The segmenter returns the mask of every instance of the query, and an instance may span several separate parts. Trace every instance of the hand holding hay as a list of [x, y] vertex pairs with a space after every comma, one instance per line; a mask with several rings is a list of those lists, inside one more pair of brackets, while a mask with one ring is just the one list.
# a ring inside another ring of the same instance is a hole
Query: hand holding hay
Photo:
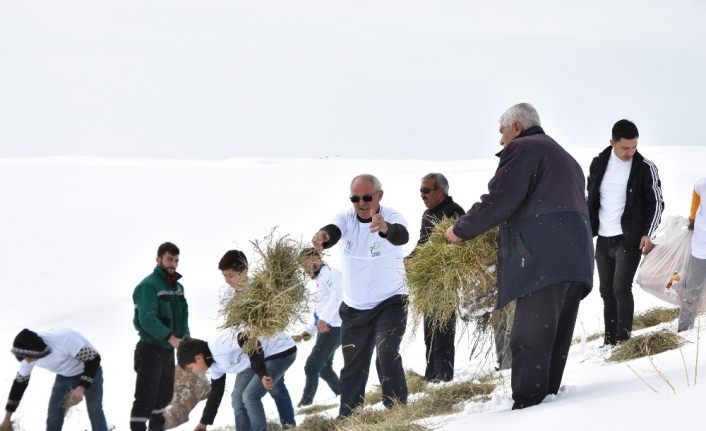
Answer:
[[412, 314], [417, 322], [423, 317], [428, 318], [433, 326], [443, 327], [456, 312], [467, 311], [474, 319], [478, 320], [495, 306], [497, 294], [495, 266], [497, 262], [497, 229], [493, 229], [472, 240], [457, 244], [449, 244], [445, 238], [446, 230], [455, 223], [453, 219], [443, 218], [440, 222], [436, 223], [428, 241], [417, 248], [414, 255], [407, 263], [407, 276]]
[[300, 321], [307, 310], [308, 292], [306, 288], [306, 276], [301, 270], [298, 263], [299, 253], [304, 246], [286, 236], [275, 238], [275, 230], [261, 242], [256, 240], [251, 242], [260, 258], [258, 266], [254, 270], [246, 288], [228, 298], [220, 311], [224, 319], [223, 328], [243, 328], [244, 335], [248, 342], [243, 346], [247, 350], [255, 349], [258, 337], [268, 338], [285, 330], [293, 321]]

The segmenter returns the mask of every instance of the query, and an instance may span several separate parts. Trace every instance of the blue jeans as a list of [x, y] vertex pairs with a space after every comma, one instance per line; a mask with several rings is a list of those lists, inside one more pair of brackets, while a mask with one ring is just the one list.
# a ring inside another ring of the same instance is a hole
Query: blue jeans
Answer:
[[[65, 415], [64, 404], [64, 400], [68, 393], [78, 386], [80, 379], [80, 375], [70, 377], [62, 376], [57, 374], [55, 380], [52, 390], [49, 402], [47, 420], [47, 431], [61, 431], [63, 424]], [[85, 393], [85, 400], [91, 425], [93, 431], [107, 431], [107, 425], [102, 406], [103, 390], [102, 368], [99, 368], [94, 377], [94, 381], [90, 387]]]
[[[237, 374], [236, 380], [232, 394], [232, 404], [235, 415], [235, 425], [236, 431], [251, 431], [250, 421], [244, 404], [242, 395], [245, 388], [255, 375], [251, 368]], [[280, 380], [276, 382], [270, 394], [274, 401], [280, 418], [280, 422], [283, 427], [296, 425], [292, 403], [288, 390], [285, 385], [284, 375]]]
[[307, 405], [312, 404], [318, 387], [319, 377], [324, 380], [336, 395], [340, 395], [340, 381], [338, 375], [332, 368], [332, 364], [335, 353], [341, 344], [340, 327], [332, 327], [330, 332], [317, 334], [316, 342], [306, 362], [305, 367], [306, 383], [300, 403], [302, 405]]
[[[237, 375], [232, 395], [232, 403], [235, 414], [235, 423], [236, 431], [266, 431], [266, 417], [261, 399], [268, 392], [262, 384], [261, 380], [250, 368]], [[284, 382], [284, 373], [292, 364], [296, 357], [296, 353], [284, 357], [266, 361], [267, 374], [274, 380], [274, 388], [269, 392], [275, 401], [280, 417], [280, 421], [283, 426], [295, 426], [294, 413], [290, 397]]]

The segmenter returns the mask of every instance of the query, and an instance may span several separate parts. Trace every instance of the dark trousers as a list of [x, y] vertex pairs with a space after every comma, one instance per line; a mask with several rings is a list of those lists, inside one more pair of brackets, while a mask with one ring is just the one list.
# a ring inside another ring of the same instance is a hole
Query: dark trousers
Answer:
[[456, 317], [455, 315], [439, 326], [433, 327], [431, 320], [426, 317], [424, 319], [424, 334], [426, 361], [426, 368], [424, 378], [430, 381], [449, 381], [453, 379], [454, 371], [455, 347], [455, 335]]
[[630, 249], [624, 246], [623, 235], [612, 237], [598, 237], [596, 245], [595, 257], [600, 285], [599, 290], [604, 303], [605, 343], [612, 344], [629, 339], [632, 328], [634, 308], [634, 303], [632, 291], [632, 282], [641, 258], [641, 252], [638, 248]]
[[556, 394], [559, 389], [571, 342], [579, 304], [585, 290], [583, 285], [569, 282], [550, 285], [517, 299], [511, 335], [512, 365], [511, 383], [514, 403], [513, 409], [524, 408], [541, 403], [547, 394]]
[[377, 349], [376, 367], [383, 394], [383, 404], [389, 408], [397, 402], [407, 403], [407, 387], [399, 348], [406, 328], [407, 316], [407, 296], [397, 295], [386, 300], [369, 310], [357, 310], [342, 303], [339, 312], [342, 321], [341, 332], [342, 351], [344, 362], [340, 377], [341, 399], [339, 414], [344, 417], [350, 415], [355, 408], [363, 405], [365, 390], [374, 349]]
[[340, 394], [340, 381], [338, 375], [333, 369], [332, 364], [335, 352], [341, 346], [341, 331], [340, 327], [332, 327], [330, 331], [326, 333], [318, 333], [315, 344], [310, 354], [307, 359], [304, 370], [305, 370], [306, 380], [300, 405], [307, 405], [312, 404], [318, 387], [319, 377], [324, 380], [336, 395]]
[[147, 424], [149, 421], [149, 430], [165, 430], [165, 420], [163, 414], [173, 395], [175, 369], [174, 352], [172, 348], [166, 349], [140, 341], [135, 348], [134, 361], [134, 368], [136, 372], [135, 398], [131, 412], [130, 427], [131, 431], [143, 431], [147, 429]]

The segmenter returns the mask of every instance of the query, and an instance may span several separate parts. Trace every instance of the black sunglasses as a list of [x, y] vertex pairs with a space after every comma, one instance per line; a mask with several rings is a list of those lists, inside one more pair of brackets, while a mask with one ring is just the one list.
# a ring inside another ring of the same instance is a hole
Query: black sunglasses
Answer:
[[432, 192], [432, 191], [438, 189], [436, 188], [429, 188], [424, 187], [420, 188], [420, 193], [424, 194], [428, 194]]
[[356, 203], [360, 201], [361, 199], [365, 202], [371, 202], [373, 199], [373, 195], [368, 194], [362, 195], [364, 196], [353, 195], [349, 198], [352, 203]]

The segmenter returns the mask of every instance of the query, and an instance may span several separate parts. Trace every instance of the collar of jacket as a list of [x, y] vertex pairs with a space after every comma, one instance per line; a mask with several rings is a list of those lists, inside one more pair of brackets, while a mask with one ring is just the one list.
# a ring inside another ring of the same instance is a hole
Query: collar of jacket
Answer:
[[172, 284], [179, 280], [183, 276], [177, 272], [174, 273], [175, 278], [173, 282], [169, 282], [169, 274], [162, 268], [158, 265], [157, 265], [153, 271], [155, 275], [156, 275], [165, 281], [170, 284]]
[[[517, 137], [513, 139], [510, 144], [516, 140], [520, 138], [537, 134], [543, 134], [545, 133], [541, 126], [533, 126], [529, 128], [522, 131]], [[498, 157], [500, 157], [504, 149], [503, 147], [503, 150], [502, 150], [495, 154]]]
[[[612, 145], [610, 145], [602, 151], [599, 155], [598, 157], [603, 160], [607, 163], [610, 157], [611, 153], [613, 149]], [[637, 161], [639, 162], [643, 160], [643, 156], [636, 149], [636, 151], [632, 158], [633, 161]]]
[[441, 203], [434, 207], [426, 210], [430, 213], [437, 210], [438, 209], [442, 208], [447, 205], [454, 202], [451, 196], [446, 196], [444, 200]]

